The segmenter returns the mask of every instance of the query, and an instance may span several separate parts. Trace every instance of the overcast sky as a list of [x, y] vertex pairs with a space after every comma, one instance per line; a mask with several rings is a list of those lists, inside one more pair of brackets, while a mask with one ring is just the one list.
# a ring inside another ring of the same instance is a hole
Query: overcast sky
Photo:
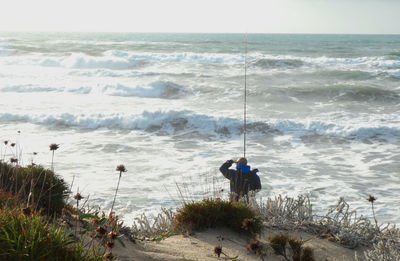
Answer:
[[387, 34], [400, 33], [400, 0], [239, 0], [117, 0], [6, 0], [1, 4], [0, 15], [0, 31], [88, 31], [121, 32], [186, 32], [241, 33], [245, 32], [254, 33], [350, 33], [373, 34]]

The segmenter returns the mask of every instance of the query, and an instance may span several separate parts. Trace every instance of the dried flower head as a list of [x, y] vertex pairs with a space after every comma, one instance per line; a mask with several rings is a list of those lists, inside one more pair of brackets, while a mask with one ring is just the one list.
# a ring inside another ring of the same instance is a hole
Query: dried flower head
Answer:
[[31, 214], [31, 210], [28, 206], [27, 208], [25, 208], [22, 210], [24, 215], [26, 216], [30, 216]]
[[248, 230], [250, 226], [254, 224], [255, 222], [256, 221], [252, 218], [245, 218], [242, 223], [242, 227], [243, 229]]
[[372, 203], [376, 200], [378, 199], [376, 198], [372, 195], [369, 195], [369, 198], [367, 200]]
[[260, 242], [256, 239], [253, 240], [248, 243], [247, 250], [250, 251], [256, 252], [260, 250]]
[[5, 139], [4, 144], [7, 145], [8, 143], [7, 139], [6, 141]]
[[109, 233], [108, 236], [109, 239], [114, 240], [117, 238], [118, 234], [118, 233], [114, 231], [113, 233], [113, 231]]
[[115, 219], [115, 213], [116, 212], [112, 211], [109, 213], [108, 220], [110, 221], [114, 221]]
[[56, 144], [54, 143], [49, 146], [49, 147], [51, 151], [54, 151], [58, 149], [59, 148], [59, 144]]
[[105, 245], [106, 247], [112, 249], [114, 247], [114, 243], [112, 242], [107, 242]]
[[91, 223], [92, 225], [97, 224], [100, 222], [100, 218], [96, 217], [95, 217], [91, 219]]
[[105, 228], [103, 226], [99, 226], [96, 230], [96, 233], [101, 236], [105, 235], [106, 231], [107, 232]]
[[82, 197], [80, 193], [77, 193], [74, 197], [75, 200], [79, 201], [83, 199], [83, 195]]
[[10, 158], [10, 162], [13, 163], [18, 163], [18, 159], [16, 158]]
[[37, 152], [33, 152], [33, 155], [37, 155], [38, 153]]
[[104, 257], [105, 260], [113, 260], [114, 258], [114, 254], [113, 256], [112, 252], [109, 252], [105, 254]]
[[214, 251], [215, 255], [216, 254], [219, 258], [222, 252], [222, 248], [219, 244], [218, 246], [215, 246]]
[[10, 144], [12, 148], [13, 147], [17, 144], [15, 143], [12, 143]]
[[126, 172], [127, 171], [124, 165], [122, 164], [121, 164], [117, 166], [116, 171], [122, 172]]

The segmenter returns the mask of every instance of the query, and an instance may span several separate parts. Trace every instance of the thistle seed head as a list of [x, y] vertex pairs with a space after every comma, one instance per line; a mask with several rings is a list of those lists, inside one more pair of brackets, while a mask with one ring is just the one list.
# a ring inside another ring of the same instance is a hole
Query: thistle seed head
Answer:
[[112, 249], [114, 247], [114, 243], [112, 242], [107, 242], [105, 246], [108, 248]]
[[219, 244], [218, 246], [215, 246], [214, 251], [215, 255], [216, 254], [219, 258], [222, 252], [222, 248]]
[[80, 193], [77, 193], [74, 197], [75, 200], [79, 201], [83, 199], [83, 195], [82, 197]]
[[108, 238], [112, 240], [115, 240], [116, 239], [118, 235], [117, 232], [111, 232], [108, 234]]
[[105, 226], [100, 226], [96, 229], [96, 233], [101, 236], [105, 235], [106, 231], [107, 230], [103, 227]]
[[369, 198], [367, 200], [372, 203], [376, 200], [378, 199], [376, 198], [372, 195], [369, 195]]
[[10, 144], [12, 148], [13, 147], [17, 144], [15, 143], [12, 143]]
[[114, 258], [114, 254], [113, 256], [112, 252], [110, 252], [104, 255], [104, 257], [105, 260], [113, 260]]
[[16, 158], [10, 158], [10, 162], [13, 163], [18, 163], [18, 159]]
[[28, 206], [27, 208], [25, 208], [22, 210], [24, 215], [26, 216], [30, 216], [31, 214], [31, 210]]
[[122, 172], [126, 172], [127, 171], [124, 165], [122, 164], [121, 164], [116, 167], [116, 171]]
[[56, 144], [54, 143], [49, 146], [49, 147], [51, 151], [54, 151], [58, 149], [59, 148], [59, 144]]
[[5, 139], [4, 144], [7, 145], [8, 143], [7, 139], [6, 141]]
[[260, 248], [260, 243], [259, 241], [255, 239], [256, 240], [253, 240], [248, 243], [247, 250], [250, 251], [257, 252]]

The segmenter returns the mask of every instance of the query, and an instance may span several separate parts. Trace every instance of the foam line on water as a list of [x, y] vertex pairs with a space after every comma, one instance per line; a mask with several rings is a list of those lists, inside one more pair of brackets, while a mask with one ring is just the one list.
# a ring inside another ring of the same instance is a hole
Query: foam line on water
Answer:
[[167, 99], [178, 99], [183, 97], [192, 93], [192, 89], [188, 87], [185, 87], [170, 81], [155, 81], [143, 86], [139, 85], [133, 86], [118, 83], [114, 84], [109, 84], [94, 86], [84, 86], [70, 87], [66, 88], [62, 86], [58, 87], [51, 87], [32, 84], [10, 85], [0, 88], [0, 92], [17, 93], [32, 93], [55, 92], [63, 92], [65, 91], [78, 94], [90, 94], [95, 89], [101, 93], [106, 95], [124, 97], [156, 98]]

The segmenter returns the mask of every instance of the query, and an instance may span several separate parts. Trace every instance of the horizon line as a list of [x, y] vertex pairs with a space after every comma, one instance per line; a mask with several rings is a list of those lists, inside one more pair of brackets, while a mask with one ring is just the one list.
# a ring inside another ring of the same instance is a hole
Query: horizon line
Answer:
[[166, 32], [150, 31], [99, 31], [95, 30], [91, 31], [86, 31], [82, 30], [82, 31], [67, 30], [63, 31], [51, 30], [0, 30], [0, 33], [98, 33], [113, 34], [111, 33], [119, 34], [117, 33], [126, 34], [236, 34], [241, 35], [239, 34], [258, 35], [400, 35], [400, 31], [399, 33], [325, 33], [303, 32], [299, 33], [291, 32], [186, 32], [176, 31], [178, 32], [170, 31]]

